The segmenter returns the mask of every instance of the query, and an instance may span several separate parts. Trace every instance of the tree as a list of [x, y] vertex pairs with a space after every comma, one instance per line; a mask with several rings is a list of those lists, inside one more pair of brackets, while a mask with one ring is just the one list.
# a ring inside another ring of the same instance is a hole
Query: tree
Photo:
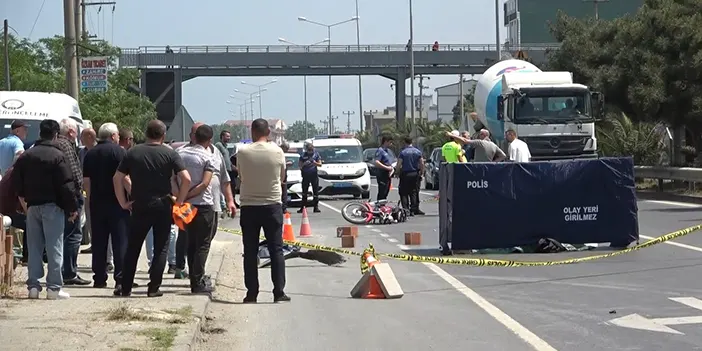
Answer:
[[560, 13], [551, 28], [555, 37], [561, 44], [561, 48], [549, 54], [549, 68], [572, 71], [576, 80], [599, 88], [607, 97], [609, 104], [613, 105], [637, 121], [664, 121], [674, 126], [687, 125], [700, 130], [702, 118], [702, 85], [698, 84], [702, 73], [702, 38], [698, 24], [702, 18], [702, 0], [646, 0], [644, 5], [635, 15], [609, 21], [589, 19], [579, 20]]
[[[474, 98], [475, 86], [473, 86], [470, 92], [466, 93], [464, 96], [463, 117], [467, 116], [469, 113], [474, 111]], [[461, 102], [458, 98], [456, 104], [452, 110], [453, 115], [452, 119], [454, 123], [460, 125], [462, 121], [461, 120], [461, 110], [460, 106]]]
[[632, 156], [636, 165], [654, 165], [658, 164], [666, 148], [662, 133], [664, 129], [660, 123], [641, 122], [635, 123], [631, 121], [628, 116], [623, 113], [617, 114], [609, 114], [605, 120], [598, 123], [597, 134], [597, 138], [601, 155], [609, 157], [623, 157]]
[[[97, 42], [81, 42], [78, 48], [78, 57], [97, 56], [108, 56], [110, 61], [110, 73], [108, 77], [109, 90], [105, 93], [81, 93], [79, 101], [83, 118], [92, 121], [96, 129], [101, 124], [107, 122], [115, 122], [121, 127], [127, 127], [133, 130], [136, 137], [142, 136], [147, 121], [156, 118], [155, 106], [146, 98], [141, 96], [131, 88], [139, 84], [139, 72], [134, 69], [120, 69], [115, 66], [120, 50], [103, 41]], [[63, 37], [59, 36], [41, 39], [35, 42], [10, 36], [9, 45], [11, 82], [13, 90], [23, 91], [62, 92], [66, 91], [65, 72], [63, 58]], [[4, 71], [4, 61], [0, 63], [0, 68]], [[4, 77], [0, 77], [0, 81], [4, 87]], [[0, 48], [4, 50], [4, 46], [0, 45]]]
[[[285, 132], [285, 138], [288, 140], [303, 140], [314, 137], [315, 135], [322, 134], [317, 128], [314, 123], [301, 121], [295, 121]], [[307, 126], [307, 133], [305, 133], [305, 126]]]

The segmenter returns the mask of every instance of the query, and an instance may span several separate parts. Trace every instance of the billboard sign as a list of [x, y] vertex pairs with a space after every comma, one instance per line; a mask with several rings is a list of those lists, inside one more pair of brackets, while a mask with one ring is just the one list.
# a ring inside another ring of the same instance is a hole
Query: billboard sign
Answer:
[[99, 57], [84, 57], [80, 59], [80, 70], [79, 68], [80, 86], [81, 92], [88, 92], [103, 93], [108, 90], [108, 70], [109, 58], [106, 56], [101, 56]]

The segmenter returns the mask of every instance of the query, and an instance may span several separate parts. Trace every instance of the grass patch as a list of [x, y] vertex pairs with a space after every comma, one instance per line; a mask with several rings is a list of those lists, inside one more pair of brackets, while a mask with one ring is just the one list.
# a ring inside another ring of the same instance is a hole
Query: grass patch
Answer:
[[106, 317], [107, 321], [122, 321], [161, 322], [173, 324], [182, 324], [186, 323], [192, 319], [192, 306], [187, 306], [176, 309], [160, 311], [154, 310], [140, 310], [132, 308], [126, 303], [121, 303], [120, 305], [109, 310]]
[[173, 347], [174, 341], [177, 334], [177, 328], [173, 327], [167, 328], [149, 328], [138, 332], [138, 334], [148, 337], [150, 341], [149, 345], [152, 350], [164, 351], [168, 350]]
[[163, 311], [173, 316], [173, 318], [169, 321], [170, 323], [181, 324], [186, 322], [192, 319], [193, 308], [189, 305], [176, 309], [170, 309]]

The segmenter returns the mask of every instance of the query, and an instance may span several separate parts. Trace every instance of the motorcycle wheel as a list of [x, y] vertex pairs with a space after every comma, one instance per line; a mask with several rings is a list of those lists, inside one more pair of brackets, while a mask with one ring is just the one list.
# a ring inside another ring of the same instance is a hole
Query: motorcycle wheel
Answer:
[[373, 220], [373, 215], [368, 204], [364, 202], [356, 201], [347, 203], [342, 209], [341, 212], [343, 218], [349, 222], [357, 225], [369, 223]]

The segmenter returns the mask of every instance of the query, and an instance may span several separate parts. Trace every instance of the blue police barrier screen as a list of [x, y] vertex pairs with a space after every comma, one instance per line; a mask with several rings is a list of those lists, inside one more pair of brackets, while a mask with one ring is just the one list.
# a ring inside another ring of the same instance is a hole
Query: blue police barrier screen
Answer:
[[447, 164], [442, 166], [440, 186], [440, 239], [442, 247], [450, 240], [452, 250], [503, 248], [536, 244], [540, 238], [551, 238], [564, 243], [575, 244], [608, 242], [615, 246], [625, 246], [639, 239], [636, 194], [632, 158], [599, 158], [601, 159], [522, 163], [479, 163]]

